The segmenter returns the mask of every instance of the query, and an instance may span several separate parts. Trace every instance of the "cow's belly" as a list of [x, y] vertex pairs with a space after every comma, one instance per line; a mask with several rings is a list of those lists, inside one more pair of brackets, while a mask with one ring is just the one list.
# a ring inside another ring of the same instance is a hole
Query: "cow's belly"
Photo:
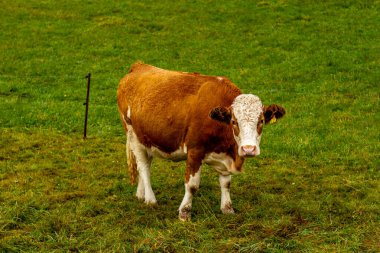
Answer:
[[149, 156], [150, 155], [154, 157], [157, 157], [169, 160], [176, 161], [182, 161], [187, 159], [187, 152], [186, 147], [183, 148], [181, 147], [173, 152], [169, 153], [164, 152], [157, 148], [153, 147], [152, 147], [148, 149]]
[[130, 142], [130, 146], [135, 148], [136, 149], [141, 149], [141, 148], [145, 150], [149, 156], [153, 157], [157, 157], [174, 161], [179, 161], [186, 160], [187, 158], [187, 148], [185, 144], [177, 149], [173, 148], [174, 151], [170, 152], [164, 151], [152, 145], [148, 146], [141, 142], [137, 136], [135, 130], [132, 125], [127, 125], [127, 141]]
[[236, 167], [236, 165], [232, 158], [224, 153], [217, 153], [214, 152], [207, 154], [203, 162], [214, 168], [216, 171], [222, 175], [226, 175], [235, 174], [240, 172]]

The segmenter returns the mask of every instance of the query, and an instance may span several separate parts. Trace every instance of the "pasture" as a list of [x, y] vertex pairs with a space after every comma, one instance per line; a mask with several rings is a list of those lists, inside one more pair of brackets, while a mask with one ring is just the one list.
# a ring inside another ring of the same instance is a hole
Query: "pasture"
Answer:
[[[376, 0], [296, 1], [273, 0], [255, 1], [234, 0], [222, 1], [93, 1], [13, 0], [0, 3], [0, 252], [380, 252], [380, 118], [379, 114], [380, 82], [380, 2]], [[192, 222], [178, 221], [177, 210], [184, 193], [184, 163], [155, 160], [152, 171], [152, 185], [159, 204], [153, 207], [146, 206], [134, 197], [136, 187], [129, 183], [125, 153], [125, 137], [116, 107], [116, 91], [119, 80], [137, 59], [162, 68], [214, 75], [227, 76], [245, 92], [258, 95], [265, 104], [278, 103], [286, 108], [287, 115], [277, 123], [264, 127], [260, 156], [246, 161], [244, 173], [232, 177], [231, 195], [236, 215], [222, 215], [219, 209], [220, 191], [217, 174], [209, 168], [203, 169], [200, 188], [193, 200]], [[89, 116], [88, 140], [82, 140], [86, 83], [85, 77], [90, 71], [92, 75]]]

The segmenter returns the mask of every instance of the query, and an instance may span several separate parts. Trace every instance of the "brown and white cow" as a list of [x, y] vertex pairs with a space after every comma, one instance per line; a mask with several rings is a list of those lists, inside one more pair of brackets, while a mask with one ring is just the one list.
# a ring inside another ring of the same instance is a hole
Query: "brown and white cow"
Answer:
[[186, 160], [185, 187], [185, 195], [179, 209], [179, 219], [184, 220], [190, 219], [193, 194], [199, 189], [201, 167], [202, 162], [208, 164], [218, 172], [221, 190], [221, 209], [223, 213], [234, 213], [230, 197], [230, 189], [231, 174], [241, 172], [244, 158], [260, 155], [259, 147], [263, 125], [280, 118], [286, 113], [283, 107], [276, 105], [264, 106], [257, 96], [250, 94], [242, 94], [238, 87], [225, 77], [218, 77], [189, 73], [165, 70], [141, 63], [135, 63], [128, 74], [120, 81], [117, 94], [118, 106], [123, 125], [127, 136], [127, 149], [128, 167], [131, 174], [131, 181], [135, 180], [138, 170], [139, 176], [136, 196], [148, 204], [153, 204], [157, 202], [151, 186], [150, 175], [150, 167], [153, 156], [177, 161]]

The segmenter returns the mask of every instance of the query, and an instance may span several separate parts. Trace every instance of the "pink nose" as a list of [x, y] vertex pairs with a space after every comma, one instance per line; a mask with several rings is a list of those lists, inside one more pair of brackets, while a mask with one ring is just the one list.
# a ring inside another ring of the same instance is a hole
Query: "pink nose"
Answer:
[[244, 146], [241, 147], [243, 155], [246, 156], [253, 156], [257, 153], [255, 152], [256, 150], [256, 146], [248, 145]]

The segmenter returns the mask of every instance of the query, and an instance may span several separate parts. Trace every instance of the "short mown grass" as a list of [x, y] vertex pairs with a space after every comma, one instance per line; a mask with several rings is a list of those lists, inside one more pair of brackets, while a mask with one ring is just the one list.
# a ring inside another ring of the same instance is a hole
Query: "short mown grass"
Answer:
[[[104, 1], [15, 1], [0, 4], [0, 252], [294, 252], [380, 252], [380, 170], [379, 153], [380, 9], [379, 1], [222, 1], [122, 1], [113, 3]], [[194, 199], [192, 222], [183, 223], [177, 219], [177, 210], [184, 193], [184, 164], [155, 160], [152, 170], [152, 182], [159, 204], [153, 207], [146, 206], [135, 198], [135, 186], [130, 185], [126, 167], [125, 138], [116, 107], [116, 91], [118, 82], [136, 59], [164, 68], [215, 75], [227, 76], [245, 92], [259, 95], [265, 104], [278, 103], [286, 107], [287, 115], [277, 123], [265, 128], [261, 145], [262, 155], [245, 163], [245, 173], [233, 177], [231, 192], [236, 215], [222, 215], [219, 209], [220, 195], [217, 174], [207, 167], [202, 171], [201, 187]], [[92, 72], [88, 140], [82, 140], [86, 86], [85, 74]]]

